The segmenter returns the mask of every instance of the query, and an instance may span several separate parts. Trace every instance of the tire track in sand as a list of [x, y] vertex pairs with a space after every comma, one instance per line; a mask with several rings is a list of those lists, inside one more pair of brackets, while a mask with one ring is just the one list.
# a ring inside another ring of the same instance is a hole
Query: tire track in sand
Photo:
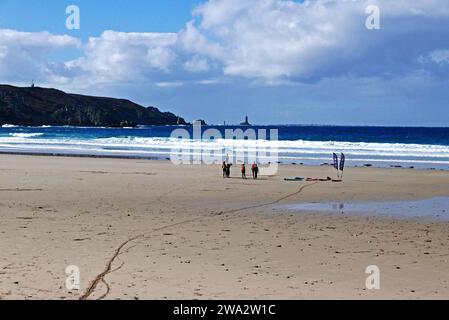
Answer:
[[[95, 291], [100, 282], [106, 286], [106, 292], [97, 300], [101, 300], [107, 297], [111, 290], [110, 285], [106, 282], [105, 277], [110, 274], [120, 269], [124, 266], [124, 261], [121, 266], [115, 269], [112, 269], [112, 265], [128, 244], [139, 239], [143, 239], [156, 232], [175, 227], [181, 225], [209, 218], [211, 217], [197, 217], [199, 218], [189, 219], [176, 223], [155, 228], [148, 233], [141, 234], [128, 239], [122, 243], [120, 245], [114, 252], [114, 253], [108, 261], [106, 265], [105, 270], [96, 276], [79, 300], [87, 300]], [[315, 182], [303, 186], [297, 191], [273, 201], [266, 203], [229, 210], [223, 211], [214, 215], [213, 217], [219, 216], [225, 214], [235, 213], [252, 209], [255, 209], [277, 204], [287, 199], [295, 196], [303, 192], [307, 188], [312, 187], [320, 182]]]

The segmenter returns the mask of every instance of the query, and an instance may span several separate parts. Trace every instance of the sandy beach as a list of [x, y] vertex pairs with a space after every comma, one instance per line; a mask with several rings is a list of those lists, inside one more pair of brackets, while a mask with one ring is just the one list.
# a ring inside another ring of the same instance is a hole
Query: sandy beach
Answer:
[[[348, 168], [343, 183], [321, 182], [284, 182], [285, 177], [326, 177], [335, 175], [332, 168], [282, 165], [278, 176], [241, 180], [235, 167], [232, 179], [222, 179], [220, 166], [175, 166], [166, 161], [2, 155], [0, 161], [0, 299], [316, 299], [408, 299], [449, 299], [449, 222], [423, 219], [400, 219], [366, 215], [296, 211], [285, 209], [290, 205], [307, 202], [350, 201], [383, 201], [412, 200], [446, 196], [449, 192], [449, 172], [432, 170]], [[70, 265], [79, 266], [81, 290], [67, 290], [65, 268]], [[380, 268], [380, 290], [367, 290], [365, 268], [374, 264]]]

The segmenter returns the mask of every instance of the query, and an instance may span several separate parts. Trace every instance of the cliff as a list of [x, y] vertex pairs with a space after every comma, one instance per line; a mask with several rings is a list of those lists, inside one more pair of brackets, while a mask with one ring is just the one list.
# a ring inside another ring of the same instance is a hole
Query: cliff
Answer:
[[70, 94], [54, 89], [34, 87], [16, 87], [8, 85], [0, 85], [0, 124], [8, 124], [30, 126], [52, 125], [57, 126], [69, 125], [74, 126], [99, 126], [112, 127], [146, 125], [167, 125], [186, 124], [185, 120], [169, 112], [162, 112], [153, 107], [144, 107], [128, 100], [103, 97], [98, 97]]

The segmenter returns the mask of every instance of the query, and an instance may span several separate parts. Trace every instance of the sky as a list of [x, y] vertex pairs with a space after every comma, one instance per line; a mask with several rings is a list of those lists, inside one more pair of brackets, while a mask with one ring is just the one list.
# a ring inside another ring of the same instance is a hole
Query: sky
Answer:
[[[449, 126], [449, 0], [319, 0], [301, 1], [279, 0], [94, 0], [0, 0], [0, 83], [27, 86], [34, 80], [38, 86], [57, 88], [68, 92], [125, 98], [146, 106], [155, 106], [164, 111], [171, 111], [189, 120], [204, 119], [209, 123], [240, 123], [247, 115], [254, 124], [297, 124], [417, 126]], [[80, 13], [80, 29], [68, 29], [66, 7], [76, 4]]]

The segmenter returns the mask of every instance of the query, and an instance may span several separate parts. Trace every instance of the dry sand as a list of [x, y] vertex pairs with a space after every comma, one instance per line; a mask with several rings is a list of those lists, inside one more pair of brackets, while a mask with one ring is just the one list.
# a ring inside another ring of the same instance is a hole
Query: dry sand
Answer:
[[[292, 176], [327, 176], [333, 174], [332, 168], [323, 167], [282, 166], [278, 176], [244, 181], [237, 178], [238, 170], [234, 169], [235, 178], [223, 180], [220, 166], [174, 166], [170, 162], [116, 159], [66, 158], [1, 155], [0, 163], [0, 299], [232, 299], [302, 299], [323, 298], [388, 299], [449, 298], [449, 223], [424, 220], [401, 220], [353, 215], [273, 211], [273, 203], [285, 204], [311, 201], [378, 200], [418, 199], [449, 194], [449, 172], [396, 169], [354, 168], [347, 170], [344, 184], [284, 182], [282, 178]], [[381, 290], [365, 290], [366, 270], [367, 265], [378, 265], [381, 272]], [[68, 291], [65, 286], [67, 265], [77, 265], [81, 272], [81, 290]]]

